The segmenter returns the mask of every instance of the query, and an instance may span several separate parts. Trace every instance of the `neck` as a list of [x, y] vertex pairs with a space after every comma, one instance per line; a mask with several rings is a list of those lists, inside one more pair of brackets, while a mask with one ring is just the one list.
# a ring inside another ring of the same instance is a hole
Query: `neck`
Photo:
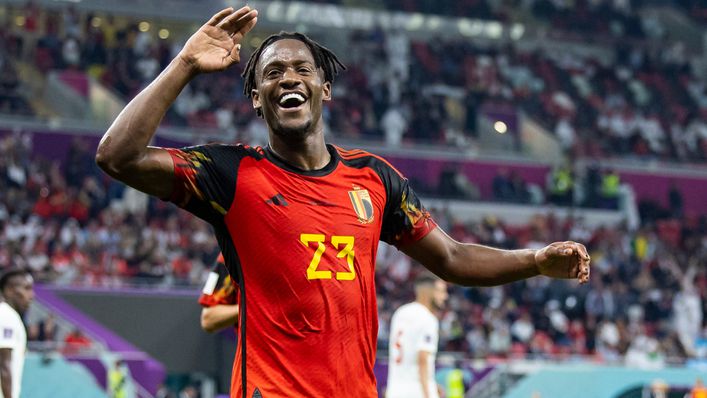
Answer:
[[305, 135], [304, 139], [296, 139], [288, 140], [273, 133], [270, 134], [270, 140], [269, 145], [271, 150], [279, 157], [287, 163], [302, 170], [317, 170], [325, 167], [331, 161], [331, 155], [327, 149], [323, 135], [323, 131]]
[[430, 312], [435, 313], [435, 309], [432, 304], [432, 300], [422, 297], [417, 297], [416, 302], [422, 305], [427, 308]]

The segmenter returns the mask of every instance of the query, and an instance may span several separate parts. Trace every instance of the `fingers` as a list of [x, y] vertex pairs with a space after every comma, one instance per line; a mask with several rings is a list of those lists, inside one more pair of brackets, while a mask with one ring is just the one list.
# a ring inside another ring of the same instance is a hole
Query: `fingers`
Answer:
[[590, 272], [590, 257], [585, 246], [579, 243], [575, 243], [576, 249], [575, 248], [578, 258], [578, 279], [581, 284], [589, 282]]
[[257, 21], [257, 16], [251, 20], [247, 22], [245, 26], [243, 26], [238, 33], [239, 35], [240, 33], [241, 37], [247, 33], [256, 25]]
[[579, 265], [579, 270], [580, 274], [579, 283], [585, 283], [589, 282], [589, 276], [591, 272], [591, 265], [590, 267], [591, 258], [589, 257], [589, 253], [587, 253], [587, 248], [582, 244], [578, 243]]
[[567, 271], [570, 278], [577, 278], [581, 285], [589, 281], [590, 273], [590, 257], [585, 246], [579, 243], [570, 241], [555, 243], [554, 246], [554, 255], [561, 257], [574, 257], [571, 261], [570, 267]]
[[575, 247], [575, 243], [573, 242], [568, 242], [570, 241], [566, 242], [556, 243], [554, 247], [554, 252], [553, 254], [560, 256], [569, 256], [574, 254], [576, 249]]
[[233, 13], [233, 9], [232, 7], [228, 7], [228, 8], [222, 10], [213, 16], [211, 18], [206, 24], [208, 25], [215, 26], [225, 18]]
[[239, 32], [246, 26], [250, 23], [252, 23], [254, 19], [256, 19], [258, 14], [257, 10], [252, 10], [247, 6], [240, 9], [221, 21], [217, 26], [231, 33]]

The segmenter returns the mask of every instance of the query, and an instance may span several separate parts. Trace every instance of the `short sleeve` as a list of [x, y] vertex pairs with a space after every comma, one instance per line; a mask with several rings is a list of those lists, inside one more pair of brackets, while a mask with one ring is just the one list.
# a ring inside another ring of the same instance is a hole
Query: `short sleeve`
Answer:
[[223, 217], [233, 201], [238, 167], [242, 154], [238, 146], [230, 145], [211, 144], [178, 149], [172, 148], [167, 149], [173, 161], [174, 167], [174, 186], [173, 191], [168, 200], [203, 219], [210, 222]]
[[437, 351], [438, 341], [438, 326], [437, 322], [424, 322], [424, 325], [421, 326], [419, 330], [419, 334], [417, 337], [416, 347], [416, 351], [435, 352]]
[[208, 277], [198, 301], [203, 307], [211, 307], [217, 305], [230, 305], [237, 304], [239, 291], [238, 286], [231, 278], [226, 269], [222, 256], [220, 256], [216, 264], [213, 268]]
[[379, 165], [379, 173], [385, 186], [387, 197], [381, 234], [381, 240], [400, 248], [420, 240], [437, 226], [430, 214], [423, 206], [420, 200], [409, 184], [408, 180], [394, 168], [383, 160]]
[[16, 348], [17, 343], [16, 343], [18, 331], [5, 319], [5, 320], [0, 321], [0, 349], [5, 349], [9, 348], [12, 349]]

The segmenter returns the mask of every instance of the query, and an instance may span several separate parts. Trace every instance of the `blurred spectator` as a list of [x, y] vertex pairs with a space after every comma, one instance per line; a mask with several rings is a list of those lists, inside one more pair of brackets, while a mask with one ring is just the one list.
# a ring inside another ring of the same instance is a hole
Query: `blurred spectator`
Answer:
[[480, 200], [480, 193], [478, 188], [475, 184], [471, 182], [462, 169], [455, 166], [449, 166], [442, 171], [439, 180], [438, 192], [441, 196], [450, 198], [470, 200]]
[[668, 195], [669, 208], [671, 213], [672, 217], [677, 218], [682, 218], [684, 210], [683, 205], [683, 198], [682, 194], [680, 190], [675, 182], [671, 182], [670, 189]]
[[493, 188], [493, 199], [501, 201], [510, 201], [513, 199], [514, 193], [513, 183], [512, 183], [508, 169], [504, 168], [498, 169], [498, 171], [492, 182]]
[[74, 355], [82, 353], [85, 350], [90, 348], [93, 344], [90, 338], [83, 334], [83, 333], [79, 328], [75, 328], [71, 333], [67, 334], [64, 340], [64, 344], [63, 355]]
[[28, 341], [34, 341], [46, 343], [56, 343], [57, 337], [57, 327], [55, 317], [51, 312], [46, 317], [36, 324], [28, 326]]
[[707, 398], [707, 388], [704, 384], [701, 378], [697, 378], [693, 387], [690, 392], [685, 398]]
[[573, 204], [574, 192], [574, 176], [572, 171], [566, 163], [553, 168], [548, 176], [547, 186], [548, 188], [548, 202], [561, 206], [569, 206]]
[[617, 171], [612, 169], [608, 169], [603, 172], [601, 182], [601, 207], [608, 209], [618, 209], [618, 201], [620, 185], [621, 183], [619, 175]]

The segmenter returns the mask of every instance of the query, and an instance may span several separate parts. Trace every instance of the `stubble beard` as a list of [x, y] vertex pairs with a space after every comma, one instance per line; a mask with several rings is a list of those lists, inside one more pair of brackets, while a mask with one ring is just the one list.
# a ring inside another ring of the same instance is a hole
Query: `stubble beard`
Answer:
[[292, 127], [288, 126], [284, 126], [278, 122], [273, 131], [276, 136], [282, 140], [289, 143], [296, 143], [300, 142], [309, 134], [313, 124], [311, 119], [299, 126]]

